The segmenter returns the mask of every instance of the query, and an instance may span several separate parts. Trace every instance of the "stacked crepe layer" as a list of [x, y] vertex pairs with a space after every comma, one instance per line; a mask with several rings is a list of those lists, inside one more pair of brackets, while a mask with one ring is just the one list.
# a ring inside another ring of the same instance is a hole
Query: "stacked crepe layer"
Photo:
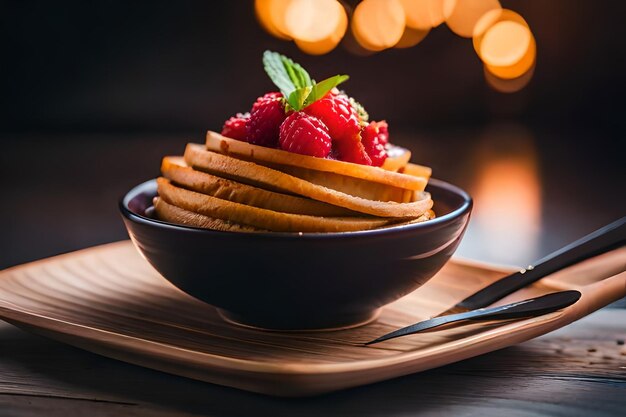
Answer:
[[205, 145], [189, 143], [183, 156], [169, 156], [164, 158], [161, 166], [163, 176], [158, 179], [158, 196], [154, 202], [157, 218], [169, 222], [223, 231], [244, 232], [264, 231], [287, 232], [342, 232], [372, 229], [428, 220], [434, 217], [432, 210], [433, 201], [424, 189], [431, 174], [430, 168], [408, 163], [411, 154], [406, 151], [388, 159], [383, 168], [374, 167], [312, 157], [254, 145], [224, 137], [209, 131]]

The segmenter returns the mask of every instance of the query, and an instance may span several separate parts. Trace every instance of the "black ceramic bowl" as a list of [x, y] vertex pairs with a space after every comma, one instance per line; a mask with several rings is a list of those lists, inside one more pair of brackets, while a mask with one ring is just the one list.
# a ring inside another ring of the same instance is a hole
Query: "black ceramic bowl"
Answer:
[[214, 231], [168, 223], [151, 218], [149, 209], [156, 194], [156, 180], [150, 180], [135, 187], [122, 198], [120, 207], [127, 230], [137, 248], [162, 275], [181, 290], [218, 308], [224, 318], [238, 323], [262, 328], [282, 330], [336, 328], [353, 326], [373, 320], [381, 307], [418, 288], [432, 277], [452, 255], [461, 240], [469, 219], [472, 205], [470, 196], [458, 187], [432, 178], [427, 189], [432, 195], [437, 218], [426, 222], [375, 230], [337, 233], [243, 233]]

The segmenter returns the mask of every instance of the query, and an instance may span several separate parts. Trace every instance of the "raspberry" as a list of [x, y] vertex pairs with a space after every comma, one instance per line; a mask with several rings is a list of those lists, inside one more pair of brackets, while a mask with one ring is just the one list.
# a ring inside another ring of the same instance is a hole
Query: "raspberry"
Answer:
[[386, 143], [388, 139], [387, 122], [378, 122], [373, 121], [363, 128], [362, 135], [362, 142], [366, 151], [372, 162], [372, 166], [382, 166], [387, 157], [387, 153], [383, 141]]
[[317, 118], [302, 112], [294, 112], [287, 117], [280, 127], [280, 133], [279, 140], [281, 149], [300, 154], [323, 158], [329, 155], [332, 141], [327, 127]]
[[282, 94], [277, 92], [268, 93], [261, 97], [254, 103], [250, 113], [250, 118], [246, 125], [246, 141], [253, 144], [270, 147], [277, 147], [280, 127], [285, 118], [285, 112], [282, 100]]
[[321, 120], [328, 128], [332, 138], [337, 140], [354, 136], [360, 132], [360, 128], [358, 116], [356, 112], [350, 104], [348, 99], [345, 95], [335, 94], [331, 92], [319, 100], [313, 103], [304, 109], [306, 113], [314, 116]]
[[372, 161], [370, 157], [367, 153], [361, 141], [360, 133], [358, 133], [351, 138], [339, 140], [333, 140], [333, 146], [339, 160], [364, 165], [372, 165]]
[[387, 145], [389, 141], [388, 125], [386, 121], [382, 120], [384, 121], [376, 122], [378, 127], [379, 133], [378, 135], [379, 141], [383, 146]]
[[303, 110], [307, 113], [314, 116], [321, 120], [328, 128], [333, 141], [333, 147], [340, 160], [350, 162], [367, 165], [371, 165], [371, 161], [362, 144], [360, 134], [361, 128], [357, 113], [351, 105], [348, 97], [342, 94], [335, 94], [331, 92], [319, 100], [313, 103]]
[[249, 113], [242, 114], [237, 112], [237, 115], [230, 118], [224, 123], [221, 133], [224, 136], [238, 140], [245, 141], [246, 135], [246, 124], [249, 119], [250, 115]]

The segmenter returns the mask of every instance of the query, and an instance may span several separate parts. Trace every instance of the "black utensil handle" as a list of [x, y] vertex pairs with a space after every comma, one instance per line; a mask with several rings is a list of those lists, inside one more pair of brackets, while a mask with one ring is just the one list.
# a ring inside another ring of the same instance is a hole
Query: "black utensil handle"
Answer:
[[626, 244], [626, 216], [587, 235], [539, 260], [520, 271], [503, 278], [497, 281], [462, 301], [455, 306], [470, 310], [484, 307], [552, 273], [581, 261]]

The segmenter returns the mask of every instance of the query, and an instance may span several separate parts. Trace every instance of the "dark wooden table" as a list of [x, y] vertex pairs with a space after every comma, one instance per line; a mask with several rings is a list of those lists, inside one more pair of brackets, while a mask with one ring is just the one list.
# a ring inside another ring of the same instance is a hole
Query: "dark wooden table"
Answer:
[[[621, 301], [563, 329], [522, 344], [431, 371], [373, 385], [310, 399], [277, 399], [198, 382], [122, 363], [32, 335], [0, 321], [0, 416], [52, 416], [271, 415], [490, 416], [622, 416], [626, 411], [626, 301]], [[623, 143], [612, 137], [586, 132], [536, 132], [516, 125], [452, 132], [406, 132], [393, 140], [414, 150], [414, 160], [432, 165], [436, 177], [457, 183], [471, 192], [476, 202], [474, 218], [458, 254], [486, 261], [521, 265], [533, 260], [626, 214], [626, 194], [622, 192], [626, 174], [623, 164]], [[161, 155], [181, 152], [187, 140], [201, 141], [199, 132], [189, 135], [1, 135], [4, 152], [0, 154], [0, 176], [2, 183], [0, 268], [125, 237], [115, 200], [131, 186], [157, 174]], [[591, 136], [595, 146], [586, 146]]]

